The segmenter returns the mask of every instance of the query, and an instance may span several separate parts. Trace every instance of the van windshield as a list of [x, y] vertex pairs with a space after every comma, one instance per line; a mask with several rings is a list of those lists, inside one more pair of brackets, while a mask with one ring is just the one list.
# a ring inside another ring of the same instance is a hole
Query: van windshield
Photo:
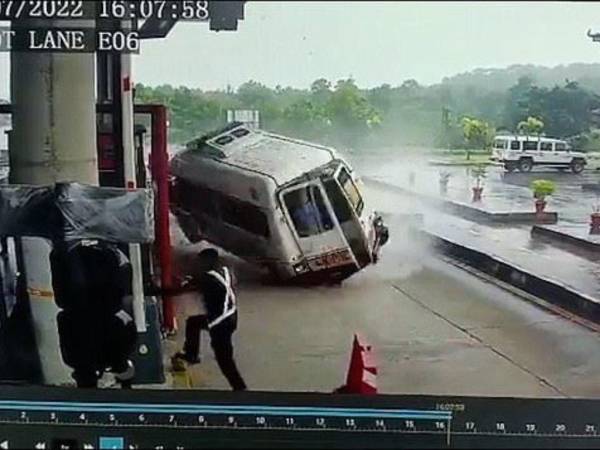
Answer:
[[347, 170], [343, 168], [338, 176], [338, 180], [342, 188], [346, 194], [353, 207], [358, 215], [359, 216], [361, 215], [364, 207], [364, 203], [361, 195], [357, 187]]
[[325, 204], [323, 197], [318, 186], [312, 185], [299, 188], [284, 195], [284, 202], [298, 234], [301, 237], [308, 237], [320, 234], [333, 229], [333, 222]]

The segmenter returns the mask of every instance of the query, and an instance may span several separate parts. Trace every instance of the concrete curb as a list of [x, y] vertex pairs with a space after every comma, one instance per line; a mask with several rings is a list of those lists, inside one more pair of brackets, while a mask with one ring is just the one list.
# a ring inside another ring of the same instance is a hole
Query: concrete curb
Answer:
[[[464, 203], [452, 200], [440, 198], [416, 192], [412, 190], [374, 179], [365, 177], [365, 182], [387, 188], [396, 190], [406, 195], [417, 197], [428, 204], [457, 216], [472, 220], [490, 223], [513, 224], [527, 224], [538, 223], [536, 212], [493, 212]], [[558, 222], [558, 213], [554, 212], [546, 212], [543, 223], [548, 224], [553, 224]]]
[[430, 166], [439, 167], [474, 167], [482, 165], [485, 166], [489, 166], [491, 162], [487, 161], [449, 161], [435, 160], [431, 160], [426, 163]]
[[586, 184], [582, 184], [582, 190], [587, 191], [597, 192], [600, 193], [600, 183], [584, 183]]
[[582, 237], [580, 237], [547, 227], [535, 225], [532, 229], [532, 236], [540, 236], [561, 243], [566, 243], [575, 247], [578, 248], [589, 251], [596, 251], [600, 250], [600, 243], [593, 242]]
[[559, 307], [589, 321], [600, 324], [600, 303], [592, 297], [578, 291], [558, 281], [536, 275], [518, 266], [508, 262], [499, 257], [473, 249], [436, 235], [422, 231], [425, 236], [433, 242], [434, 246], [445, 254], [466, 264], [481, 272]]

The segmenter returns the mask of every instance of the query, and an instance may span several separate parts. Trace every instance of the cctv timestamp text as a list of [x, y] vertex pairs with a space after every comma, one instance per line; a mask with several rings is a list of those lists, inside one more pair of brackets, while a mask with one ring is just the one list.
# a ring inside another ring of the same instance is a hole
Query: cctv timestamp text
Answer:
[[143, 20], [150, 19], [183, 21], [207, 21], [210, 15], [209, 10], [209, 0], [142, 0], [138, 1], [108, 0], [93, 1], [87, 0], [0, 0], [0, 20], [23, 20], [30, 19], [53, 20], [66, 20], [73, 19], [86, 20], [98, 19], [131, 20]]
[[106, 0], [97, 2], [98, 13], [98, 17], [104, 19], [118, 19], [122, 20], [131, 19], [149, 19], [168, 20], [205, 21], [209, 19], [209, 1], [188, 0], [178, 1], [156, 0], [128, 1]]

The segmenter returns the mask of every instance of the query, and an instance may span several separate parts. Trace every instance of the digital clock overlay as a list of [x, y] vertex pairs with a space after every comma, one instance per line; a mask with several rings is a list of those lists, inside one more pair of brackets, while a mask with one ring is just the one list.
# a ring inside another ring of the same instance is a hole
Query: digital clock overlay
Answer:
[[189, 21], [204, 22], [210, 19], [209, 1], [188, 0], [180, 1], [154, 0], [130, 1], [108, 0], [93, 1], [79, 0], [0, 0], [0, 51], [56, 52], [75, 53], [110, 52], [115, 51], [130, 53], [140, 52], [141, 38], [138, 31], [140, 24], [150, 20], [159, 22], [166, 21]]

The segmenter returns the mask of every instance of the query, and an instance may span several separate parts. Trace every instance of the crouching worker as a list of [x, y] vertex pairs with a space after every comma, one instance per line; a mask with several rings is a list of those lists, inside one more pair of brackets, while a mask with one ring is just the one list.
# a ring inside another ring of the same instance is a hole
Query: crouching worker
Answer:
[[193, 276], [176, 289], [162, 290], [163, 294], [177, 295], [184, 292], [197, 291], [201, 294], [205, 308], [207, 314], [188, 317], [186, 321], [186, 337], [183, 351], [175, 355], [191, 364], [200, 363], [200, 342], [201, 330], [206, 329], [209, 333], [216, 361], [233, 390], [238, 391], [246, 390], [247, 387], [235, 363], [232, 337], [237, 328], [238, 317], [233, 275], [231, 270], [221, 263], [221, 259], [216, 249], [205, 249], [198, 254], [196, 269]]
[[61, 310], [57, 318], [61, 353], [64, 362], [73, 369], [72, 377], [80, 388], [96, 388], [99, 380], [106, 371], [112, 372], [123, 388], [130, 388], [135, 374], [133, 363], [129, 358], [135, 349], [137, 334], [130, 306], [126, 300], [131, 298], [132, 271], [129, 259], [114, 245], [100, 241], [74, 241], [72, 242], [55, 242], [50, 257], [54, 293], [56, 303]]

